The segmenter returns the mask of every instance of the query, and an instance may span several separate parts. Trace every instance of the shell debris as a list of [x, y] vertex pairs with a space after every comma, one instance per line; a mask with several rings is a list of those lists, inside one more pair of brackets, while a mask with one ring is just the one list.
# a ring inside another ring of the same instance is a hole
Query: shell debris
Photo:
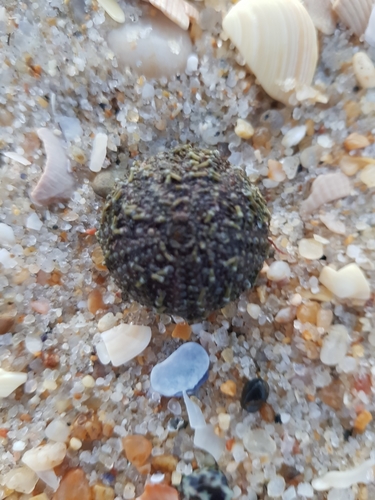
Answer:
[[111, 18], [115, 21], [119, 23], [124, 23], [125, 21], [125, 15], [122, 9], [116, 0], [97, 0], [99, 4]]
[[331, 35], [334, 33], [336, 26], [336, 14], [332, 9], [332, 5], [331, 0], [303, 0], [303, 4], [304, 4], [311, 17], [316, 28], [324, 34], [327, 35]]
[[371, 292], [368, 280], [361, 269], [354, 263], [342, 267], [339, 271], [337, 271], [329, 266], [324, 267], [320, 273], [319, 280], [324, 286], [340, 299], [350, 299], [367, 300], [371, 297]]
[[375, 67], [372, 61], [368, 55], [364, 52], [359, 52], [355, 53], [352, 60], [354, 73], [358, 83], [362, 88], [371, 88], [375, 87]]
[[373, 4], [373, 0], [335, 0], [332, 7], [338, 16], [341, 22], [349, 28], [360, 38], [364, 33], [368, 24]]
[[95, 136], [93, 141], [93, 145], [91, 154], [89, 167], [91, 171], [95, 172], [99, 172], [102, 168], [106, 157], [107, 146], [108, 140], [108, 136], [104, 133], [99, 132]]
[[370, 459], [353, 468], [341, 471], [331, 471], [320, 477], [313, 480], [312, 483], [313, 488], [317, 491], [325, 491], [334, 488], [343, 489], [348, 488], [355, 484], [360, 483], [367, 484], [375, 480], [375, 459]]
[[196, 8], [187, 2], [183, 0], [150, 0], [150, 4], [159, 10], [167, 17], [172, 21], [186, 31], [188, 29], [190, 24], [190, 20], [193, 19], [197, 21], [199, 17], [199, 13]]
[[311, 192], [308, 198], [301, 203], [300, 212], [303, 216], [311, 213], [322, 205], [329, 202], [348, 196], [351, 191], [351, 184], [347, 176], [341, 172], [337, 172], [330, 174], [324, 174], [317, 177], [313, 182]]
[[46, 128], [41, 128], [36, 131], [43, 144], [46, 152], [47, 159], [45, 169], [37, 185], [31, 193], [31, 198], [34, 203], [41, 205], [48, 205], [58, 200], [69, 198], [74, 186], [74, 177], [68, 171], [69, 162], [64, 149], [60, 140], [56, 137], [52, 131]]
[[365, 40], [370, 46], [375, 47], [375, 6], [373, 6], [372, 9], [370, 17], [366, 30], [364, 34], [364, 38]]
[[271, 97], [288, 105], [297, 103], [297, 91], [302, 99], [322, 100], [320, 96], [316, 90], [310, 88], [314, 75], [318, 58], [317, 34], [312, 19], [303, 5], [297, 0], [291, 0], [287, 2], [283, 0], [241, 0], [228, 12], [223, 21], [223, 29], [237, 48], [248, 66], [258, 79], [260, 84]]

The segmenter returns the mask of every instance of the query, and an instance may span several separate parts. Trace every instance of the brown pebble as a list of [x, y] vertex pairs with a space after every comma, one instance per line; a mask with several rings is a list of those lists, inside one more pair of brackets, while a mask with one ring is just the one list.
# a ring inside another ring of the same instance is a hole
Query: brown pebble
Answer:
[[151, 462], [152, 470], [155, 472], [160, 472], [164, 473], [169, 472], [171, 473], [175, 471], [178, 463], [178, 459], [172, 455], [166, 454], [164, 455], [160, 455], [153, 457], [152, 458]]
[[71, 428], [70, 437], [74, 437], [82, 441], [90, 442], [102, 438], [102, 425], [95, 413], [90, 412], [86, 414], [79, 414], [72, 424]]
[[93, 486], [93, 500], [114, 500], [115, 496], [115, 492], [114, 491], [111, 487], [99, 484]]
[[93, 500], [91, 489], [85, 474], [82, 469], [77, 468], [69, 471], [65, 474], [61, 481], [59, 486], [53, 497], [53, 500]]
[[176, 324], [174, 329], [172, 333], [172, 337], [174, 338], [178, 338], [186, 341], [190, 339], [191, 335], [191, 327], [189, 324], [185, 323], [183, 324]]
[[103, 251], [99, 245], [97, 245], [94, 249], [92, 253], [91, 257], [96, 269], [99, 271], [107, 271], [107, 267], [105, 266], [104, 259]]
[[114, 429], [114, 427], [113, 425], [109, 423], [104, 423], [106, 424], [103, 424], [102, 432], [104, 437], [108, 438], [112, 437]]
[[122, 439], [123, 448], [127, 460], [137, 467], [143, 466], [148, 459], [151, 453], [152, 449], [152, 443], [148, 439], [141, 435], [129, 435]]
[[55, 352], [49, 350], [47, 351], [43, 351], [42, 354], [42, 358], [43, 364], [46, 368], [50, 368], [51, 369], [56, 368], [59, 364], [59, 355]]
[[90, 313], [95, 314], [100, 310], [102, 310], [106, 308], [105, 304], [104, 304], [101, 292], [97, 289], [93, 289], [89, 294], [88, 299], [87, 305], [88, 303], [88, 309]]
[[12, 328], [15, 322], [15, 318], [6, 314], [0, 314], [0, 335], [3, 335], [11, 331]]
[[259, 411], [262, 418], [265, 422], [272, 423], [275, 421], [275, 413], [271, 405], [267, 403], [264, 403], [261, 407]]
[[270, 141], [271, 137], [270, 131], [265, 127], [260, 127], [256, 129], [252, 138], [252, 142], [254, 149], [259, 149], [259, 148], [268, 146], [268, 142]]
[[370, 412], [366, 410], [362, 410], [357, 416], [354, 422], [353, 429], [359, 433], [363, 433], [366, 429], [367, 425], [373, 420], [373, 418]]
[[338, 412], [342, 408], [343, 402], [344, 391], [344, 387], [341, 381], [337, 379], [332, 381], [328, 386], [324, 387], [317, 392], [317, 396], [320, 398], [323, 403], [329, 406]]
[[303, 480], [303, 476], [295, 467], [287, 465], [284, 462], [278, 472], [278, 474], [282, 476], [287, 484], [296, 486], [297, 485]]
[[222, 393], [232, 397], [236, 395], [237, 387], [235, 382], [231, 380], [229, 380], [221, 384], [220, 389]]
[[305, 303], [300, 305], [297, 309], [297, 319], [302, 323], [309, 323], [315, 325], [316, 325], [317, 319], [317, 315], [320, 308], [319, 304], [317, 302], [309, 301]]

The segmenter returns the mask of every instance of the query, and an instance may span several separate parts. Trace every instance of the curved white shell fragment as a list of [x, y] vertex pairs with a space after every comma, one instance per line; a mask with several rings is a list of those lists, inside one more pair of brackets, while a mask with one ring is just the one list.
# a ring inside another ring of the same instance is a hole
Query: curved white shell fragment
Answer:
[[198, 20], [199, 16], [198, 10], [190, 4], [184, 0], [149, 0], [152, 5], [159, 10], [167, 17], [172, 21], [186, 31], [189, 27], [190, 19]]
[[41, 205], [48, 205], [53, 202], [60, 199], [65, 199], [69, 197], [74, 187], [74, 177], [68, 171], [69, 162], [64, 149], [60, 140], [55, 136], [53, 132], [46, 128], [41, 128], [36, 131], [43, 144], [46, 152], [47, 159], [45, 169], [37, 185], [31, 193], [31, 198], [34, 203]]
[[27, 374], [22, 372], [11, 372], [4, 370], [0, 368], [0, 398], [7, 397], [20, 386], [26, 382], [27, 378]]
[[108, 137], [105, 133], [100, 132], [95, 135], [93, 142], [92, 150], [91, 154], [89, 167], [92, 172], [98, 172], [102, 169], [106, 156], [107, 149]]
[[331, 0], [303, 0], [303, 3], [311, 17], [316, 28], [324, 34], [329, 35], [333, 34], [335, 30], [336, 26], [336, 15], [332, 9], [332, 5]]
[[358, 466], [351, 469], [340, 471], [331, 471], [325, 474], [324, 476], [314, 479], [311, 484], [316, 491], [325, 491], [332, 488], [345, 489], [350, 487], [355, 484], [360, 483], [367, 484], [374, 481], [375, 477], [375, 459], [369, 459]]
[[325, 174], [319, 176], [314, 180], [309, 197], [301, 203], [300, 212], [303, 216], [309, 214], [322, 205], [329, 202], [348, 196], [351, 191], [351, 184], [347, 176], [341, 172], [335, 172], [337, 173]]
[[367, 300], [371, 297], [371, 292], [368, 280], [361, 269], [354, 263], [345, 266], [338, 271], [329, 266], [324, 267], [320, 273], [319, 280], [324, 286], [340, 299], [350, 299]]
[[368, 24], [366, 30], [364, 34], [364, 38], [365, 40], [370, 46], [375, 47], [375, 6], [373, 6], [372, 9]]
[[119, 4], [118, 4], [116, 0], [98, 0], [98, 2], [109, 16], [115, 21], [119, 23], [124, 23], [125, 21], [125, 15]]
[[363, 35], [367, 27], [374, 2], [373, 0], [335, 0], [333, 3], [333, 9], [337, 14], [340, 20], [358, 36]]
[[266, 92], [275, 99], [287, 105], [296, 104], [298, 98], [302, 99], [325, 100], [318, 92], [310, 88], [316, 68], [318, 56], [317, 34], [311, 18], [307, 11], [299, 0], [241, 0], [228, 12], [223, 21], [223, 29], [237, 48], [251, 70], [255, 75]]

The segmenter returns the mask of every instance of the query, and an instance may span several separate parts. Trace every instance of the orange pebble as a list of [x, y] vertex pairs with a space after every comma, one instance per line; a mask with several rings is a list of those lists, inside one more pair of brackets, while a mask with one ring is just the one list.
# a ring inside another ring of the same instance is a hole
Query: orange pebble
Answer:
[[144, 465], [151, 453], [152, 449], [152, 443], [148, 439], [141, 435], [129, 435], [122, 439], [122, 442], [126, 458], [134, 465], [137, 467]]
[[222, 393], [232, 397], [236, 395], [237, 387], [235, 382], [231, 380], [229, 380], [221, 384], [220, 389]]
[[357, 432], [362, 433], [364, 432], [368, 424], [371, 422], [373, 418], [370, 412], [366, 410], [364, 410], [359, 413], [354, 422], [354, 428]]
[[174, 338], [178, 338], [184, 340], [189, 340], [191, 335], [191, 326], [186, 323], [182, 324], [176, 324], [176, 325], [172, 333], [172, 337]]
[[92, 500], [92, 492], [85, 474], [82, 469], [77, 468], [69, 471], [64, 475], [56, 492], [53, 497], [53, 500]]
[[297, 319], [302, 323], [309, 323], [315, 325], [316, 325], [317, 319], [317, 315], [320, 308], [319, 303], [310, 301], [300, 305], [297, 309]]
[[106, 307], [104, 303], [101, 292], [97, 289], [93, 289], [89, 294], [88, 299], [88, 309], [90, 313], [95, 314], [98, 310], [107, 308]]
[[165, 484], [146, 484], [144, 491], [141, 496], [135, 500], [179, 500], [179, 496], [176, 489]]

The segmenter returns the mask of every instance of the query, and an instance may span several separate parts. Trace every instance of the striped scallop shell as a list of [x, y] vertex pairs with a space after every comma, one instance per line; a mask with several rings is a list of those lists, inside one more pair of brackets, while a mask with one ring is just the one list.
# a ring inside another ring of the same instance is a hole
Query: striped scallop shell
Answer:
[[295, 96], [301, 91], [308, 98], [315, 98], [314, 91], [310, 88], [317, 64], [318, 54], [317, 34], [312, 20], [306, 9], [299, 0], [241, 0], [228, 12], [223, 21], [223, 29], [237, 48], [247, 64], [256, 77], [263, 88], [273, 98], [287, 104], [296, 104]]
[[364, 35], [370, 16], [372, 8], [374, 4], [374, 0], [335, 0], [333, 3], [333, 9], [336, 13], [341, 21], [348, 27], [358, 36]]
[[186, 31], [189, 27], [190, 21], [191, 19], [198, 20], [199, 16], [198, 10], [190, 4], [184, 0], [149, 0], [152, 5], [159, 10], [167, 17], [172, 21]]

